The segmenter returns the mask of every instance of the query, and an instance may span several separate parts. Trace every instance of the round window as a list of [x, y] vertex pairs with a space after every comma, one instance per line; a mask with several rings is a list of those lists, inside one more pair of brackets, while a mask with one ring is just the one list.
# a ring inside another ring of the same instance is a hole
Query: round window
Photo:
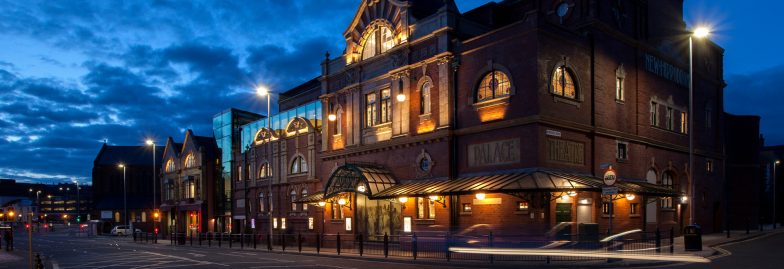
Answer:
[[563, 2], [557, 6], [557, 14], [559, 17], [563, 17], [567, 14], [569, 10], [569, 6], [568, 3], [564, 2]]
[[430, 170], [430, 160], [426, 158], [422, 158], [419, 163], [419, 166], [420, 170], [426, 172]]

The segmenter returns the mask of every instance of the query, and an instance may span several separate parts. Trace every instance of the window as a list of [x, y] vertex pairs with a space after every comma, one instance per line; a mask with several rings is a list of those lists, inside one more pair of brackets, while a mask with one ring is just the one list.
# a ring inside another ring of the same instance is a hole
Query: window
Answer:
[[191, 153], [192, 154], [188, 154], [185, 160], [185, 166], [186, 168], [190, 168], [195, 167], [195, 159], [193, 154]]
[[529, 206], [529, 203], [526, 201], [518, 201], [518, 202], [517, 210], [528, 210]]
[[363, 46], [362, 51], [362, 58], [363, 60], [371, 58], [378, 54], [383, 53], [387, 51], [395, 46], [394, 36], [392, 32], [388, 27], [384, 26], [380, 26], [376, 29], [373, 29], [371, 33], [367, 37]]
[[617, 142], [617, 154], [616, 158], [619, 160], [628, 160], [628, 143], [624, 142]]
[[[301, 196], [303, 199], [308, 196], [308, 191], [305, 189], [304, 188], [301, 192]], [[308, 209], [308, 205], [307, 203], [303, 203], [302, 205], [302, 209], [303, 211], [307, 211]]]
[[431, 83], [427, 80], [422, 86], [420, 90], [420, 114], [430, 114], [431, 112], [431, 101], [430, 97]]
[[188, 177], [185, 181], [185, 196], [184, 198], [188, 199], [195, 198], [196, 190], [196, 183], [194, 178], [192, 177]]
[[367, 127], [371, 127], [375, 125], [377, 121], [376, 100], [376, 93], [370, 93], [366, 95], [366, 125]]
[[[673, 177], [671, 172], [664, 172], [662, 176], [661, 185], [668, 188], [673, 189]], [[672, 197], [665, 197], [667, 198], [662, 198], [661, 203], [661, 208], [668, 209], [674, 208], [673, 207], [673, 202]]]
[[242, 180], [243, 177], [242, 174], [243, 176], [242, 171], [242, 166], [238, 166], [237, 169], [238, 173], [237, 171], [238, 175], [238, 182]]
[[605, 215], [609, 215], [610, 213], [610, 208], [611, 206], [609, 202], [603, 202], [602, 205], [602, 214]]
[[658, 104], [655, 102], [651, 102], [650, 113], [650, 124], [653, 126], [658, 126]]
[[688, 120], [686, 112], [681, 112], [681, 127], [680, 129], [681, 133], [686, 134], [688, 129], [687, 124], [688, 124]]
[[381, 114], [380, 123], [386, 123], [391, 121], [391, 113], [392, 115], [391, 106], [391, 93], [390, 89], [385, 89], [381, 91], [381, 96], [380, 109]]
[[264, 162], [266, 163], [261, 164], [259, 171], [259, 179], [271, 177], [272, 176], [272, 172], [270, 164], [268, 162]]
[[422, 158], [419, 163], [419, 168], [422, 172], [426, 172], [430, 171], [430, 166], [431, 166], [429, 158]]
[[167, 183], [166, 186], [166, 195], [165, 199], [168, 200], [173, 200], [175, 197], [175, 193], [174, 184], [172, 183]]
[[341, 135], [342, 133], [342, 109], [338, 109], [335, 113], [336, 113], [335, 130], [335, 135]]
[[332, 219], [342, 219], [344, 218], [342, 208], [343, 207], [336, 203], [331, 203], [332, 210]]
[[432, 200], [428, 198], [418, 197], [417, 200], [417, 218], [420, 219], [434, 219], [435, 217], [435, 202]]
[[552, 93], [559, 96], [570, 98], [576, 98], [576, 87], [571, 73], [566, 66], [562, 65], [555, 69], [555, 71], [553, 74], [551, 83], [552, 87]]
[[295, 203], [297, 199], [297, 192], [293, 190], [290, 192], [291, 206], [291, 211], [297, 211], [297, 203]]
[[483, 77], [481, 81], [478, 89], [476, 98], [478, 103], [480, 102], [508, 96], [510, 95], [510, 91], [511, 85], [510, 81], [508, 77], [505, 73], [498, 71], [492, 71]]
[[258, 204], [259, 212], [264, 212], [265, 210], [265, 203], [266, 203], [264, 198], [264, 194], [263, 193], [259, 193], [258, 198]]
[[639, 215], [639, 203], [631, 203], [629, 204], [630, 208], [630, 215]]
[[462, 206], [462, 211], [465, 212], [472, 212], [472, 204], [470, 203], [463, 203]]
[[166, 164], [165, 170], [167, 173], [174, 172], [175, 168], [174, 161], [171, 159], [169, 159]]
[[713, 161], [711, 160], [706, 160], [706, 172], [708, 173], [712, 173], [713, 171]]
[[616, 77], [616, 100], [623, 101], [624, 99], [624, 89], [623, 78], [618, 77], [617, 79]]
[[302, 156], [297, 156], [292, 163], [290, 171], [290, 174], [295, 174], [304, 173], [308, 172], [308, 169], [307, 164], [305, 160]]
[[674, 123], [673, 110], [671, 107], [667, 107], [666, 110], [666, 129], [671, 131], [674, 130]]

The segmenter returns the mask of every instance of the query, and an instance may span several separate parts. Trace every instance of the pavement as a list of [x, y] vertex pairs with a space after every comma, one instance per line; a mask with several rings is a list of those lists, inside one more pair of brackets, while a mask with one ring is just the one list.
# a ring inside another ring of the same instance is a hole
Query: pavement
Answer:
[[[243, 249], [222, 247], [170, 246], [168, 240], [161, 240], [158, 244], [136, 243], [129, 237], [98, 236], [94, 237], [75, 237], [67, 232], [41, 233], [34, 236], [34, 252], [41, 253], [46, 268], [168, 268], [177, 267], [210, 268], [361, 268], [431, 268], [435, 269], [463, 267], [478, 268], [592, 268], [625, 267], [643, 268], [654, 267], [705, 268], [736, 268], [740, 265], [751, 264], [758, 260], [764, 265], [777, 265], [783, 251], [760, 258], [755, 257], [784, 245], [784, 227], [774, 230], [766, 226], [764, 231], [732, 231], [728, 239], [724, 233], [703, 235], [704, 251], [689, 252], [683, 251], [683, 237], [675, 237], [675, 255], [694, 255], [707, 258], [712, 263], [682, 263], [642, 260], [596, 259], [580, 261], [554, 261], [548, 264], [543, 261], [496, 261], [492, 264], [486, 260], [466, 261], [420, 258], [415, 261], [410, 257], [388, 257], [367, 254], [363, 257], [347, 252], [339, 256], [335, 253], [296, 253], [290, 250], [285, 253], [279, 251], [267, 252], [262, 245], [257, 251], [247, 247]], [[16, 241], [16, 252], [0, 252], [0, 269], [27, 268], [27, 240]], [[663, 241], [665, 255], [669, 255], [667, 241]], [[749, 268], [779, 268], [775, 267], [745, 266]]]

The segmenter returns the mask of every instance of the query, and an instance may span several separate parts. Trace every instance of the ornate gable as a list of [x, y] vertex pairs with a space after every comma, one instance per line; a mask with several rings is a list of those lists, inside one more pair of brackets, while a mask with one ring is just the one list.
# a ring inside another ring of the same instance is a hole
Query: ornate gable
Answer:
[[390, 29], [395, 39], [395, 44], [399, 44], [406, 41], [409, 33], [408, 28], [408, 18], [407, 13], [410, 6], [410, 1], [402, 0], [363, 0], [351, 23], [344, 33], [347, 42], [346, 57], [350, 63], [358, 61], [362, 51], [362, 47], [371, 31], [366, 31], [377, 25], [382, 25]]

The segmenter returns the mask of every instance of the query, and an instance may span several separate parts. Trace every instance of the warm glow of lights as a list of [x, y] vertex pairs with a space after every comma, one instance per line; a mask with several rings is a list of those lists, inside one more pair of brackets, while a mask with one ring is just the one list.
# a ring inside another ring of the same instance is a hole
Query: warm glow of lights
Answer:
[[775, 163], [777, 165], [781, 163], [780, 160], [776, 160]]
[[343, 198], [341, 198], [338, 200], [338, 204], [341, 205], [346, 205], [347, 201]]
[[325, 201], [319, 201], [318, 204], [318, 206], [323, 207], [327, 204], [326, 203]]
[[154, 143], [154, 141], [150, 139], [148, 139], [144, 142], [148, 145], [153, 145]]
[[256, 89], [256, 91], [257, 95], [262, 96], [267, 96], [269, 93], [269, 89], [267, 87], [263, 86], [258, 86]]
[[563, 195], [559, 198], [563, 201], [565, 201], [569, 199], [569, 196], [565, 194]]
[[625, 194], [626, 199], [630, 201], [632, 201], [637, 197], [633, 194]]
[[329, 114], [328, 116], [328, 120], [330, 121], [334, 121], [332, 122], [336, 121], [337, 118], [335, 114]]
[[345, 144], [343, 139], [342, 135], [334, 135], [332, 141], [332, 149], [334, 150], [343, 149]]
[[429, 199], [433, 201], [437, 201], [440, 200], [440, 196], [436, 195], [433, 195], [429, 196]]
[[709, 29], [706, 27], [698, 27], [694, 30], [693, 34], [695, 37], [700, 38], [704, 38], [710, 35], [710, 29]]
[[475, 198], [479, 200], [484, 200], [486, 198], [486, 194], [484, 193], [477, 193], [476, 195], [475, 193]]
[[396, 96], [397, 101], [400, 102], [404, 102], [406, 99], [406, 95], [405, 95], [401, 93]]
[[571, 191], [567, 192], [567, 195], [571, 197], [573, 197], [577, 195], [577, 192], [575, 191]]
[[398, 200], [402, 203], [406, 203], [408, 201], [408, 197], [402, 196], [404, 197], [399, 197]]
[[15, 213], [14, 211], [10, 211], [9, 213], [9, 217], [14, 217]]
[[478, 248], [450, 247], [449, 250], [453, 252], [462, 253], [501, 255], [543, 256], [574, 257], [579, 257], [583, 258], [587, 257], [596, 258], [615, 258], [620, 259], [643, 260], [685, 262], [710, 263], [709, 259], [693, 255], [672, 255], [650, 254], [637, 254], [623, 253], [615, 251], [590, 251], [547, 249], [518, 249], [496, 248]]
[[435, 130], [435, 122], [432, 120], [422, 120], [417, 127], [417, 132], [418, 134], [430, 132], [434, 130]]
[[501, 103], [501, 104], [482, 107], [477, 109], [479, 116], [481, 122], [486, 122], [503, 119], [507, 110], [507, 103]]
[[686, 203], [688, 201], [688, 197], [687, 196], [683, 196], [682, 198], [681, 196], [681, 201], [682, 203]]
[[361, 185], [357, 187], [357, 191], [363, 193], [366, 191], [366, 187], [363, 185]]
[[119, 169], [120, 168], [124, 168], [126, 166], [123, 164], [118, 164]]

